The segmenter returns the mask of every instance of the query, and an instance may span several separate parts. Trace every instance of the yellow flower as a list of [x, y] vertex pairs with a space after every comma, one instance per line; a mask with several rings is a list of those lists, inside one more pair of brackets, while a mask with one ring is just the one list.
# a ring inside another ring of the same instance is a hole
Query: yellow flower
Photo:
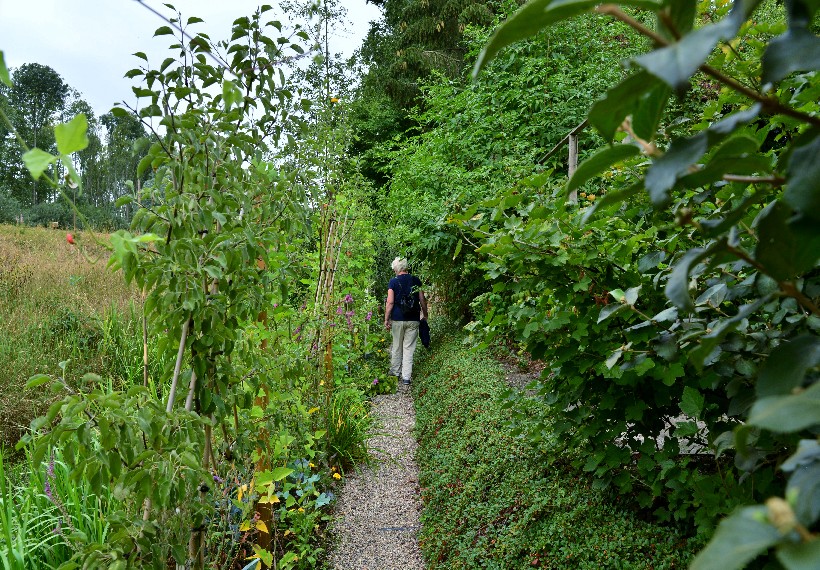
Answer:
[[310, 462], [309, 462], [309, 466], [310, 468], [314, 468], [315, 470], [316, 466], [314, 463]]
[[299, 507], [298, 512], [303, 513], [305, 512], [305, 509], [303, 507]]
[[332, 477], [336, 479], [339, 480], [342, 478], [340, 474], [338, 473], [334, 473]]

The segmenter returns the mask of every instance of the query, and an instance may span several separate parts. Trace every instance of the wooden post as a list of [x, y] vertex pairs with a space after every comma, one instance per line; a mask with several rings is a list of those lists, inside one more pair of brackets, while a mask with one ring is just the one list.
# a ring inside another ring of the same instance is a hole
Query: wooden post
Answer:
[[[578, 162], [578, 134], [574, 131], [568, 135], [569, 156], [568, 171], [568, 178], [571, 179], [577, 168]], [[571, 192], [569, 196], [570, 203], [577, 204], [578, 200], [578, 194], [577, 189]]]

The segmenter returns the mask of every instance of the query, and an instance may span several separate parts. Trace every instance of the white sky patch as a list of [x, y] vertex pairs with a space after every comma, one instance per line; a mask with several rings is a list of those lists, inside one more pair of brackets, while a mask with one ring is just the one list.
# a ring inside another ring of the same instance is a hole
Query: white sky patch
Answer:
[[[9, 67], [18, 67], [26, 62], [51, 66], [72, 88], [77, 89], [98, 115], [105, 113], [118, 101], [135, 101], [131, 88], [136, 82], [123, 77], [127, 71], [141, 64], [132, 54], [140, 50], [146, 53], [152, 66], [158, 66], [165, 58], [174, 55], [166, 49], [171, 42], [170, 36], [153, 38], [153, 31], [164, 24], [161, 19], [134, 0], [0, 0], [0, 48]], [[276, 10], [277, 2], [269, 0], [166, 0], [181, 12], [184, 20], [193, 15], [204, 19], [206, 23], [193, 26], [190, 30], [206, 32], [214, 41], [229, 39], [232, 22], [238, 17], [250, 15], [261, 4], [270, 3]], [[330, 50], [349, 56], [359, 47], [369, 28], [369, 23], [380, 16], [379, 9], [363, 0], [343, 0], [353, 26], [332, 36]], [[162, 0], [145, 0], [147, 4], [165, 14], [171, 14]], [[276, 19], [270, 11], [267, 19]]]

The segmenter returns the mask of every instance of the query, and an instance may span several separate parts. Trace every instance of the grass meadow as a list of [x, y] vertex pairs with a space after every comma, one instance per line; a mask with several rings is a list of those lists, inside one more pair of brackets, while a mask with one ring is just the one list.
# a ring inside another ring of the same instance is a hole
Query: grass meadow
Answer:
[[26, 379], [37, 373], [62, 374], [59, 363], [67, 360], [66, 379], [70, 381], [92, 371], [117, 382], [130, 382], [142, 377], [142, 330], [139, 292], [126, 286], [121, 274], [106, 269], [108, 255], [105, 248], [95, 244], [91, 234], [82, 232], [73, 235], [77, 245], [68, 244], [65, 231], [0, 224], [0, 447], [12, 448], [33, 418], [45, 411], [51, 396], [45, 386], [35, 390], [25, 390]]

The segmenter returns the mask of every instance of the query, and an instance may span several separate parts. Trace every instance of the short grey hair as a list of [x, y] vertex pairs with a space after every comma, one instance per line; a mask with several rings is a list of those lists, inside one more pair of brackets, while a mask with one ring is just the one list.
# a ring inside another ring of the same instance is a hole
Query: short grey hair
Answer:
[[407, 258], [396, 257], [391, 263], [391, 267], [395, 273], [400, 273], [407, 269]]

